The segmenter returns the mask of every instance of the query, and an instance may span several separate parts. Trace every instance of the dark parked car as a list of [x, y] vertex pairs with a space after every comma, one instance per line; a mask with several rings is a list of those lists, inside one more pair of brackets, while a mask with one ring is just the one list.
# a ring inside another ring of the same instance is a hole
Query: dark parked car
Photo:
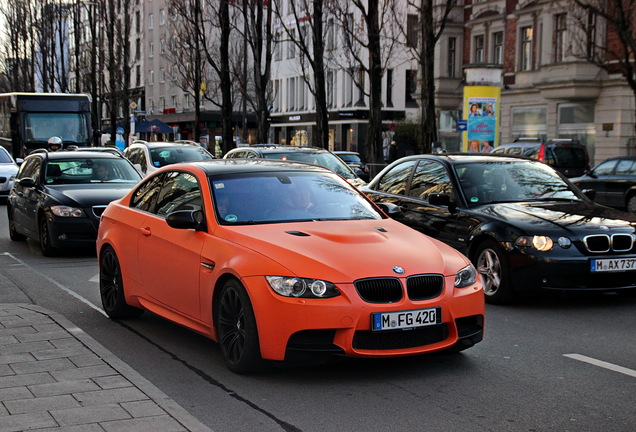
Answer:
[[10, 238], [15, 241], [22, 241], [29, 237], [39, 241], [44, 256], [54, 256], [59, 248], [82, 247], [94, 247], [101, 214], [110, 202], [123, 196], [136, 184], [141, 180], [141, 176], [129, 161], [121, 155], [105, 152], [71, 151], [48, 152], [44, 150], [38, 150], [26, 158], [21, 166], [7, 202], [8, 221]]
[[350, 166], [359, 177], [368, 182], [369, 178], [368, 168], [367, 168], [365, 163], [362, 159], [360, 153], [351, 151], [333, 151], [334, 154], [342, 159], [346, 164]]
[[285, 160], [309, 163], [325, 167], [335, 172], [342, 177], [355, 186], [361, 186], [366, 183], [341, 159], [329, 151], [325, 149], [313, 147], [304, 147], [288, 145], [262, 144], [245, 147], [241, 147], [230, 150], [224, 157], [225, 159], [236, 158], [257, 158]]
[[590, 161], [588, 152], [585, 145], [576, 140], [570, 139], [551, 139], [545, 142], [539, 139], [527, 138], [521, 138], [512, 143], [501, 145], [494, 149], [492, 153], [499, 154], [504, 154], [516, 156], [524, 156], [544, 162], [553, 167], [567, 177], [576, 177], [581, 175], [590, 168]]
[[594, 199], [597, 203], [621, 209], [626, 209], [631, 213], [636, 213], [636, 157], [618, 157], [603, 161], [590, 171], [582, 176], [570, 180], [581, 189], [594, 189], [596, 194]]
[[375, 202], [381, 204], [392, 217], [422, 232], [443, 241], [459, 250], [471, 259], [483, 277], [486, 300], [491, 303], [506, 303], [514, 301], [520, 294], [538, 288], [553, 290], [603, 290], [634, 294], [636, 287], [636, 216], [596, 204], [548, 165], [523, 158], [478, 154], [453, 155], [420, 155], [403, 158], [385, 168], [362, 190]]

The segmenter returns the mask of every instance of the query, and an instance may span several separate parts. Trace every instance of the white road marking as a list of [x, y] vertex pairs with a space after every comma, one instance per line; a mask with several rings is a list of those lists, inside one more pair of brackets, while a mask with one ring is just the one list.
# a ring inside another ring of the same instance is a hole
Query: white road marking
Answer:
[[97, 274], [91, 278], [90, 277], [89, 282], [94, 282], [98, 283], [99, 281], [99, 273]]
[[603, 361], [582, 355], [578, 354], [564, 354], [564, 356], [576, 360], [584, 362], [603, 368], [624, 374], [629, 376], [636, 377], [636, 370], [634, 370]]
[[28, 264], [14, 256], [8, 252], [4, 252], [4, 255], [8, 256], [15, 261], [23, 266], [27, 268], [32, 272], [42, 277], [73, 297], [84, 303], [93, 309], [105, 316], [107, 316], [105, 312], [99, 307], [95, 305], [69, 288], [63, 285], [37, 270], [30, 266]]

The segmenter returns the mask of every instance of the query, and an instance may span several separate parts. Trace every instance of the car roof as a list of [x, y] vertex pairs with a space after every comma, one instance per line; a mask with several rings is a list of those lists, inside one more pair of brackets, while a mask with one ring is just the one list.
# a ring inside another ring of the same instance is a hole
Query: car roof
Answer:
[[[287, 172], [291, 171], [300, 172], [305, 172], [326, 173], [333, 174], [333, 172], [327, 168], [320, 166], [301, 162], [264, 159], [249, 159], [232, 158], [228, 159], [218, 159], [185, 163], [184, 166], [196, 166], [203, 170], [207, 175], [229, 174], [236, 173], [279, 172]], [[182, 164], [166, 165], [174, 168]]]
[[119, 155], [114, 152], [104, 151], [83, 151], [79, 152], [75, 150], [66, 150], [49, 152], [45, 149], [37, 149], [30, 154], [27, 158], [36, 155], [45, 155], [49, 160], [72, 159], [77, 159], [90, 157], [95, 159], [99, 158], [108, 159], [124, 159], [123, 156]]
[[407, 160], [432, 159], [442, 161], [449, 163], [480, 162], [507, 161], [509, 162], [516, 161], [527, 161], [536, 162], [536, 160], [521, 156], [516, 156], [504, 154], [482, 153], [448, 153], [444, 154], [423, 154], [408, 156], [398, 160], [404, 161]]
[[360, 153], [359, 152], [347, 151], [333, 151], [334, 154], [341, 155], [349, 154], [350, 155], [360, 155]]
[[241, 150], [250, 149], [255, 149], [261, 152], [266, 153], [273, 153], [283, 151], [288, 152], [290, 151], [311, 153], [330, 152], [324, 148], [316, 147], [303, 146], [285, 145], [276, 145], [262, 144], [258, 144], [247, 147], [236, 147]]

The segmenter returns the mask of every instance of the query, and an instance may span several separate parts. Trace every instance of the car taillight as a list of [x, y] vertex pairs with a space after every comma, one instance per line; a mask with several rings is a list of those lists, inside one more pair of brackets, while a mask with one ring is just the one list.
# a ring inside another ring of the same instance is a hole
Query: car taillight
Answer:
[[538, 158], [536, 158], [540, 161], [544, 162], [545, 160], [545, 145], [543, 144], [541, 144], [539, 149]]

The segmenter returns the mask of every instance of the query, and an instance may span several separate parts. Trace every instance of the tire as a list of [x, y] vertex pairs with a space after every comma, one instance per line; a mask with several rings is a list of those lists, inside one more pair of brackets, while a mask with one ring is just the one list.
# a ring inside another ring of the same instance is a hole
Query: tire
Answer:
[[507, 304], [512, 303], [517, 299], [517, 295], [512, 285], [508, 263], [505, 254], [500, 246], [493, 240], [485, 240], [477, 248], [473, 258], [473, 262], [478, 272], [482, 275], [485, 297], [486, 302], [492, 304]]
[[626, 204], [626, 207], [627, 211], [633, 214], [636, 214], [636, 194], [633, 194], [628, 197]]
[[221, 290], [219, 300], [215, 312], [218, 341], [226, 364], [231, 371], [241, 374], [253, 373], [261, 369], [263, 362], [261, 356], [255, 317], [249, 297], [243, 286], [234, 278], [225, 283]]
[[14, 241], [25, 241], [27, 237], [17, 232], [15, 226], [15, 222], [13, 216], [13, 212], [10, 206], [7, 206], [8, 221], [9, 229], [9, 235], [11, 240]]
[[103, 308], [107, 315], [113, 320], [139, 317], [144, 311], [141, 309], [128, 305], [125, 300], [123, 281], [121, 269], [116, 253], [111, 247], [107, 247], [102, 253], [100, 257], [99, 273], [100, 295]]
[[41, 250], [43, 255], [47, 257], [57, 256], [57, 249], [52, 246], [51, 243], [50, 232], [46, 218], [44, 215], [40, 215], [38, 222], [39, 234], [39, 241]]

